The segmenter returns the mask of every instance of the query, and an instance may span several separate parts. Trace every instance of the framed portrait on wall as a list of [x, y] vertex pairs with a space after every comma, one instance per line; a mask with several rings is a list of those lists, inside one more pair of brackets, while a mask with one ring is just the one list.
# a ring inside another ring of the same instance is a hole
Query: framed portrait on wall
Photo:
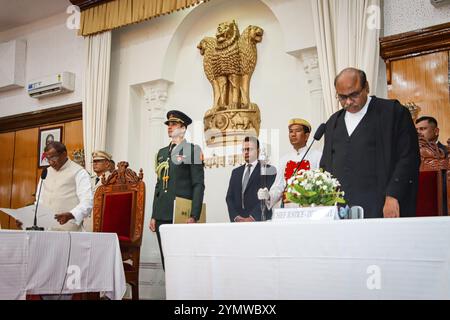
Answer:
[[61, 142], [62, 142], [62, 137], [63, 129], [62, 125], [57, 127], [47, 128], [43, 129], [39, 129], [38, 150], [38, 167], [40, 168], [44, 167], [49, 166], [49, 164], [46, 158], [44, 150], [47, 144], [54, 141]]

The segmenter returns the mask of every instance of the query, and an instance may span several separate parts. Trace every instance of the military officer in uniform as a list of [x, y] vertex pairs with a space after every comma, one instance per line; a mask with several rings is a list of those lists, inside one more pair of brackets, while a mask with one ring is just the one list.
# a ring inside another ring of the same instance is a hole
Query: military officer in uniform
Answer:
[[95, 174], [92, 178], [92, 186], [94, 194], [98, 187], [102, 185], [102, 177], [104, 173], [106, 180], [111, 173], [111, 168], [110, 164], [112, 160], [112, 156], [104, 151], [97, 150], [92, 153], [93, 169]]
[[159, 150], [155, 163], [156, 167], [157, 181], [155, 189], [151, 222], [149, 227], [152, 232], [156, 232], [161, 255], [162, 263], [164, 269], [164, 258], [161, 246], [159, 227], [164, 224], [169, 224], [173, 222], [174, 201], [176, 197], [179, 197], [192, 200], [191, 214], [186, 223], [196, 223], [200, 217], [202, 206], [205, 186], [204, 185], [204, 174], [203, 155], [200, 147], [186, 141], [184, 137], [187, 127], [193, 122], [187, 115], [180, 111], [174, 110], [168, 112], [166, 124], [168, 129], [168, 135], [171, 141], [169, 145]]
[[[98, 187], [102, 185], [102, 177], [104, 173], [106, 180], [111, 173], [110, 168], [110, 162], [112, 161], [112, 157], [108, 152], [97, 150], [92, 153], [93, 172], [96, 174], [91, 177], [91, 183], [93, 196], [98, 188]], [[92, 211], [89, 216], [84, 218], [83, 225], [83, 230], [89, 232], [93, 232], [93, 222]]]

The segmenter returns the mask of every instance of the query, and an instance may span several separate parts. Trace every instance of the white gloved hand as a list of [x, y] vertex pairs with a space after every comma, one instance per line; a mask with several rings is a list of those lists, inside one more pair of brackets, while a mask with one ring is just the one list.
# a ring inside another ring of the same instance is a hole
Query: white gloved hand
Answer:
[[259, 200], [270, 200], [270, 194], [268, 189], [266, 188], [261, 188], [260, 190], [259, 188], [257, 195]]

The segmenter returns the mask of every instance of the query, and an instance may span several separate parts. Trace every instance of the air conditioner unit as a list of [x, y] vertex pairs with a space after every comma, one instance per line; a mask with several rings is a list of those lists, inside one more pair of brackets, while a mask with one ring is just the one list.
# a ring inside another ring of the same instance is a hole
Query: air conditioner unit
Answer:
[[60, 94], [74, 91], [75, 81], [75, 74], [68, 72], [64, 72], [30, 81], [27, 86], [27, 90], [30, 97], [39, 98], [56, 95]]

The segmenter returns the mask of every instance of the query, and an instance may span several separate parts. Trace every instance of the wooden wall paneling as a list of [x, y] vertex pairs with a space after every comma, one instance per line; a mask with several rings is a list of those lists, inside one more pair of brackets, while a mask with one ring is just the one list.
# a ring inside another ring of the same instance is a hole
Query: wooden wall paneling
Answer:
[[76, 121], [72, 121], [64, 124], [64, 132], [63, 136], [64, 138], [64, 142], [67, 148], [69, 158], [73, 160], [73, 152], [76, 150], [83, 149], [83, 127], [82, 120], [78, 120]]
[[[13, 173], [14, 153], [14, 149], [15, 133], [13, 132], [8, 133], [0, 134], [0, 144], [2, 147], [2, 151], [0, 154], [0, 206], [2, 208], [10, 208], [11, 204], [12, 182]], [[3, 229], [9, 229], [9, 216], [3, 213], [0, 213], [0, 224]]]
[[13, 208], [19, 208], [31, 204], [36, 200], [34, 196], [36, 189], [36, 178], [37, 158], [38, 128], [31, 129], [21, 130], [16, 132], [14, 159], [11, 206]]
[[392, 83], [388, 88], [388, 96], [392, 99], [397, 99], [402, 103], [413, 102], [421, 108], [418, 117], [428, 115], [435, 117], [438, 120], [440, 129], [440, 135], [439, 140], [445, 144], [450, 135], [450, 112], [449, 89], [448, 79], [449, 65], [449, 51], [444, 51], [391, 62]]
[[433, 26], [404, 33], [389, 36], [380, 38], [380, 55], [387, 64], [388, 84], [390, 84], [389, 71], [389, 62], [397, 60], [405, 59], [421, 55], [450, 50], [450, 22]]
[[30, 112], [0, 118], [0, 133], [7, 132], [12, 132], [25, 129], [34, 128], [42, 126], [46, 126], [49, 124], [63, 123], [82, 119], [82, 105], [79, 103], [69, 105]]
[[[42, 170], [38, 168], [38, 139], [39, 129], [59, 126], [63, 126], [63, 141], [66, 145], [68, 149], [68, 155], [72, 159], [74, 150], [83, 148], [82, 115], [81, 103], [71, 105], [26, 113], [7, 117], [0, 118], [0, 144], [3, 147], [0, 156], [0, 162], [2, 166], [0, 169], [0, 207], [5, 207], [18, 208], [35, 202], [35, 192]], [[15, 220], [0, 214], [0, 220], [2, 224], [2, 228], [8, 228], [8, 222], [10, 228], [15, 229]], [[11, 139], [13, 136], [13, 140], [9, 145], [5, 140]]]

